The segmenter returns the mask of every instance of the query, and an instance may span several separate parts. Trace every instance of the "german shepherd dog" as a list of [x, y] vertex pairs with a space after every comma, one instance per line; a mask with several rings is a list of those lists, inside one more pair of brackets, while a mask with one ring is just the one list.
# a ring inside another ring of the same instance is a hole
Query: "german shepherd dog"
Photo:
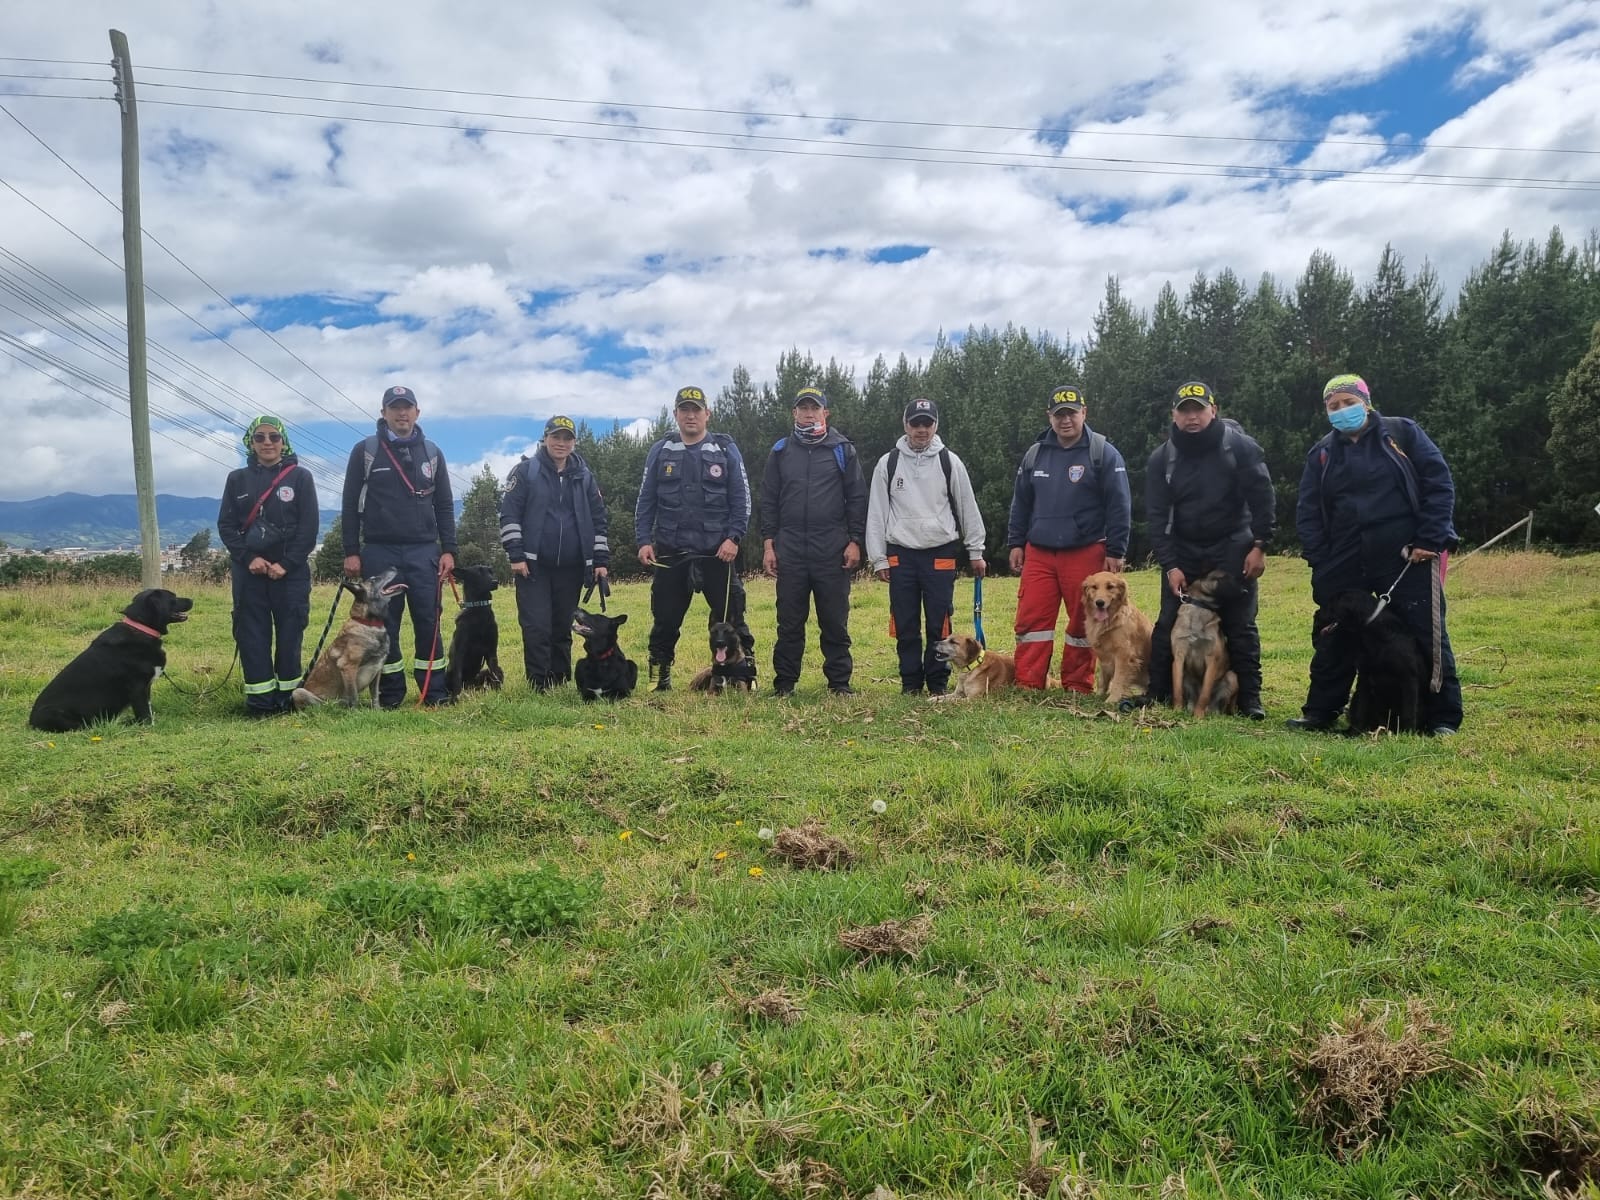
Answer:
[[626, 613], [613, 618], [579, 608], [574, 612], [572, 630], [584, 638], [585, 653], [574, 666], [574, 678], [581, 697], [586, 702], [602, 699], [613, 701], [626, 698], [637, 686], [638, 665], [627, 659], [620, 650], [617, 631], [627, 620]]
[[709, 628], [709, 643], [713, 661], [711, 666], [703, 669], [693, 676], [689, 685], [690, 691], [707, 691], [719, 693], [729, 690], [752, 691], [755, 685], [755, 664], [747, 658], [735, 627], [727, 622], [713, 622]]
[[396, 569], [392, 568], [377, 576], [344, 584], [353, 597], [349, 615], [332, 642], [313, 666], [302, 686], [293, 691], [292, 702], [297, 711], [310, 706], [335, 701], [350, 707], [358, 706], [362, 692], [366, 692], [369, 704], [375, 704], [379, 679], [389, 648], [389, 640], [385, 624], [390, 599], [407, 589], [404, 582], [395, 583]]
[[1239, 594], [1239, 584], [1226, 572], [1215, 570], [1198, 580], [1189, 582], [1186, 598], [1180, 607], [1171, 634], [1173, 661], [1172, 695], [1174, 707], [1204, 718], [1210, 712], [1231, 713], [1236, 710], [1238, 698], [1238, 678], [1231, 669], [1226, 642], [1222, 634], [1218, 604]]
[[1423, 730], [1424, 695], [1429, 671], [1423, 650], [1403, 620], [1388, 606], [1378, 610], [1376, 599], [1370, 593], [1354, 590], [1340, 593], [1331, 604], [1319, 609], [1315, 618], [1317, 637], [1335, 637], [1343, 659], [1356, 663], [1357, 681], [1347, 715], [1349, 733], [1364, 734], [1386, 729], [1393, 733], [1414, 733]]
[[36, 699], [28, 721], [33, 728], [48, 732], [64, 732], [83, 728], [96, 721], [112, 719], [131, 707], [137, 723], [152, 724], [151, 688], [167, 661], [162, 642], [170, 624], [186, 621], [194, 602], [165, 589], [142, 589], [123, 610], [124, 619], [103, 631], [50, 681]]
[[448, 693], [453, 697], [467, 688], [500, 689], [505, 678], [498, 662], [498, 626], [492, 607], [492, 592], [499, 586], [492, 567], [485, 565], [452, 568], [452, 577], [462, 585], [465, 598], [456, 620], [448, 653], [450, 662], [446, 679]]

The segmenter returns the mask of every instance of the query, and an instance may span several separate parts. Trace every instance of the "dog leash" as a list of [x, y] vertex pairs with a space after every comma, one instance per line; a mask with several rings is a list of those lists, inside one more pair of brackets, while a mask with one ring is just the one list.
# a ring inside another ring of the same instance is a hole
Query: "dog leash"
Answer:
[[[417, 707], [423, 707], [427, 698], [435, 663], [437, 659], [440, 637], [442, 597], [444, 586], [444, 578], [442, 574], [437, 580], [435, 602], [435, 615], [433, 635], [428, 666], [425, 672], [423, 682], [418, 694]], [[452, 590], [454, 590], [454, 583], [452, 579]]]
[[607, 599], [610, 594], [609, 576], [600, 576], [596, 575], [589, 585], [582, 598], [582, 604], [587, 605], [598, 588], [600, 596], [600, 612], [604, 615], [607, 611]]
[[337, 584], [335, 594], [328, 618], [318, 642], [309, 661], [306, 673], [308, 676], [315, 667], [337, 612], [340, 598], [346, 586], [344, 578], [341, 576]]
[[986, 641], [983, 629], [982, 619], [983, 603], [983, 577], [974, 575], [974, 582], [973, 596], [973, 624], [975, 637], [981, 648], [986, 649]]
[[1378, 596], [1376, 606], [1364, 623], [1371, 625], [1391, 602], [1393, 590], [1397, 587], [1411, 567], [1412, 563], [1409, 556], [1411, 547], [1407, 547], [1402, 550], [1402, 554], [1406, 556], [1406, 561], [1400, 572], [1386, 590]]
[[223, 677], [215, 683], [208, 686], [193, 688], [177, 683], [171, 674], [165, 670], [162, 671], [161, 677], [180, 693], [190, 696], [198, 700], [205, 698], [221, 688], [231, 676], [234, 668], [238, 661], [237, 643], [232, 660]]

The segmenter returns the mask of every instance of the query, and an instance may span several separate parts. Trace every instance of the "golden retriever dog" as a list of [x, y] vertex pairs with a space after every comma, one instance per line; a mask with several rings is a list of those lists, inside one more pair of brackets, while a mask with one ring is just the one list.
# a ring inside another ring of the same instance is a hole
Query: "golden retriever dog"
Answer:
[[1153, 622], [1140, 611], [1129, 596], [1125, 576], [1116, 573], [1103, 571], [1088, 575], [1081, 588], [1086, 638], [1097, 659], [1097, 692], [1105, 702], [1114, 707], [1130, 694], [1144, 689], [1150, 660]]
[[1238, 592], [1239, 584], [1225, 572], [1217, 570], [1196, 581], [1190, 581], [1171, 633], [1173, 660], [1172, 694], [1174, 707], [1204, 718], [1209, 712], [1233, 713], [1237, 707], [1238, 683], [1236, 674], [1232, 671], [1217, 605]]
[[966, 699], [988, 695], [1014, 685], [1015, 663], [1012, 657], [986, 650], [971, 635], [954, 635], [935, 643], [935, 651], [938, 657], [955, 669], [955, 687], [943, 696], [929, 697], [933, 700]]

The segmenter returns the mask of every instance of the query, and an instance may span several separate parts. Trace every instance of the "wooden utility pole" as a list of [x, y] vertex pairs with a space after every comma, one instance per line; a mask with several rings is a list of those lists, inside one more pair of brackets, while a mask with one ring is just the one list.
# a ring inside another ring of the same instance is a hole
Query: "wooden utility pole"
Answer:
[[141, 575], [144, 588], [158, 587], [161, 582], [160, 549], [149, 420], [146, 337], [139, 187], [139, 143], [135, 91], [127, 36], [118, 30], [110, 31], [122, 136], [122, 204], [129, 375], [129, 395], [136, 491], [141, 533]]

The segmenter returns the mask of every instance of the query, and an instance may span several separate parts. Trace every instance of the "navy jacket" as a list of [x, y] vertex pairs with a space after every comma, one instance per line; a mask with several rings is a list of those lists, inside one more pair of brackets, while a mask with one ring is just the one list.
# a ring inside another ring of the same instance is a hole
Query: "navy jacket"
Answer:
[[727, 435], [711, 433], [698, 443], [687, 447], [677, 434], [654, 443], [647, 455], [635, 515], [635, 529], [637, 542], [695, 554], [713, 554], [726, 538], [739, 544], [747, 531], [750, 514], [750, 493], [744, 463], [736, 445]]
[[[243, 567], [257, 556], [293, 572], [305, 567], [317, 541], [320, 517], [314, 480], [306, 468], [299, 466], [295, 454], [285, 455], [278, 464], [269, 467], [259, 464], [252, 452], [245, 467], [232, 471], [227, 478], [217, 520], [218, 533], [233, 562]], [[244, 523], [270, 484], [272, 490], [248, 528]], [[286, 466], [291, 469], [281, 479], [277, 478]]]
[[774, 447], [766, 461], [761, 502], [761, 536], [773, 539], [781, 563], [784, 555], [793, 555], [814, 563], [842, 559], [845, 547], [853, 541], [864, 550], [868, 495], [855, 445], [830, 425], [822, 439], [809, 446], [791, 433]]
[[1364, 531], [1392, 530], [1397, 543], [1434, 551], [1454, 549], [1459, 542], [1453, 524], [1454, 488], [1450, 470], [1441, 452], [1414, 420], [1381, 416], [1374, 411], [1361, 437], [1354, 443], [1334, 432], [1317, 441], [1307, 454], [1297, 497], [1296, 525], [1302, 544], [1302, 555], [1314, 569], [1361, 553]]
[[[608, 518], [603, 498], [593, 474], [581, 455], [573, 451], [565, 472], [558, 472], [541, 445], [532, 456], [525, 457], [508, 473], [506, 490], [500, 503], [501, 541], [510, 561], [561, 565], [580, 562], [587, 568], [609, 566]], [[570, 513], [575, 545], [565, 545]], [[553, 544], [546, 531], [553, 528]]]
[[1073, 549], [1105, 541], [1107, 558], [1125, 558], [1131, 533], [1131, 494], [1124, 460], [1114, 446], [1106, 442], [1102, 463], [1097, 471], [1090, 459], [1091, 432], [1086, 423], [1079, 441], [1071, 448], [1062, 448], [1053, 430], [1047, 429], [1035, 440], [1040, 447], [1032, 470], [1025, 475], [1019, 463], [1010, 513], [1007, 540], [1008, 547], [1032, 545], [1048, 549]]
[[454, 555], [458, 549], [452, 491], [445, 457], [423, 434], [419, 425], [406, 441], [390, 441], [385, 423], [380, 419], [376, 439], [368, 438], [355, 446], [348, 461], [342, 496], [342, 535], [346, 557], [358, 554], [363, 543], [394, 544], [439, 544], [443, 552]]

